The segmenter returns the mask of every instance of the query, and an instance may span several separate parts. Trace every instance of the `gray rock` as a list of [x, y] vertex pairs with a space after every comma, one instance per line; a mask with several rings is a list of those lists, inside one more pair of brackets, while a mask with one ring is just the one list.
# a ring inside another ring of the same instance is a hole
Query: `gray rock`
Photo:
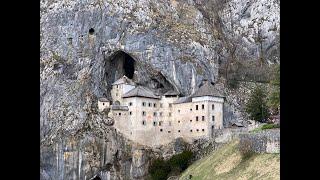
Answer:
[[[214, 82], [219, 81], [219, 65], [228, 58], [227, 41], [237, 45], [238, 49], [236, 55], [249, 60], [256, 59], [262, 53], [270, 64], [279, 61], [279, 1], [265, 0], [241, 1], [236, 0], [224, 1], [191, 1], [141, 0], [137, 1], [129, 0], [70, 1], [42, 0], [40, 6], [41, 17], [40, 22], [40, 95], [41, 179], [89, 179], [97, 175], [104, 179], [130, 179], [131, 175], [139, 179], [145, 178], [149, 162], [154, 158], [160, 156], [167, 158], [183, 149], [181, 145], [170, 145], [157, 149], [144, 151], [136, 160], [132, 158], [132, 143], [125, 139], [109, 125], [113, 123], [95, 111], [97, 98], [103, 96], [109, 96], [110, 82], [127, 71], [121, 65], [121, 57], [116, 57], [117, 53], [123, 52], [131, 56], [135, 60], [134, 71], [134, 80], [140, 84], [160, 91], [177, 90], [183, 95], [190, 95], [205, 78]], [[242, 117], [242, 113], [233, 113], [234, 109], [239, 109], [238, 101], [228, 100], [229, 105], [227, 119]], [[259, 50], [260, 44], [255, 40], [258, 30], [264, 38], [262, 45], [262, 51]], [[134, 163], [145, 164], [140, 167]]]

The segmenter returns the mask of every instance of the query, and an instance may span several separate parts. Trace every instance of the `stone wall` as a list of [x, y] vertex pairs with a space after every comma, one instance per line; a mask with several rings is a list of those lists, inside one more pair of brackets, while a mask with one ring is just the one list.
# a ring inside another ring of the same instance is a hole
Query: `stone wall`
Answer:
[[240, 134], [239, 139], [240, 137], [240, 147], [244, 145], [249, 146], [251, 150], [257, 153], [280, 153], [280, 130], [267, 130], [262, 132], [253, 134]]

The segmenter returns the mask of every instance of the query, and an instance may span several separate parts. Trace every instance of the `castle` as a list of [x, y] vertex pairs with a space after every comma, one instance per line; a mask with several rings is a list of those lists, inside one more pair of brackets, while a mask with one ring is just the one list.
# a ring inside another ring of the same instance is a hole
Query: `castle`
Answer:
[[153, 146], [162, 145], [170, 142], [176, 138], [182, 137], [185, 141], [190, 142], [196, 139], [203, 138], [209, 138], [214, 130], [223, 128], [223, 109], [224, 97], [220, 95], [211, 83], [207, 81], [192, 95], [188, 97], [179, 97], [179, 93], [175, 91], [169, 91], [161, 95], [157, 95], [151, 90], [142, 86], [138, 86], [130, 79], [124, 76], [113, 83], [111, 91], [112, 105], [107, 98], [100, 98], [98, 102], [98, 107], [99, 111], [109, 110], [108, 117], [114, 118], [114, 127], [126, 137], [133, 141], [143, 145]]

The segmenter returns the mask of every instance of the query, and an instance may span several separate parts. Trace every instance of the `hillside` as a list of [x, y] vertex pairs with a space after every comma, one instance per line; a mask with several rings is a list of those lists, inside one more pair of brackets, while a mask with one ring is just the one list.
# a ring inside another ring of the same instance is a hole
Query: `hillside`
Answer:
[[270, 179], [274, 180], [276, 179], [280, 179], [280, 154], [255, 154], [247, 158], [242, 158], [240, 153], [237, 147], [238, 147], [239, 140], [235, 140], [230, 143], [225, 145], [220, 149], [214, 152], [208, 156], [197, 161], [188, 168], [181, 176], [180, 180], [189, 179], [189, 175], [192, 175], [192, 180], [202, 180], [225, 179], [233, 179], [231, 180], [239, 179], [243, 180], [250, 179]]

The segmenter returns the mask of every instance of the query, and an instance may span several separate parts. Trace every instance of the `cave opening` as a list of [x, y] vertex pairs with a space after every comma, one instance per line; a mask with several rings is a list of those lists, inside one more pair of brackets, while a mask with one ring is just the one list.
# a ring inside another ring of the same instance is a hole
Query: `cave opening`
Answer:
[[173, 86], [161, 72], [152, 68], [152, 67], [146, 65], [145, 61], [139, 61], [134, 57], [127, 53], [120, 50], [116, 52], [105, 58], [105, 80], [107, 85], [107, 89], [105, 93], [106, 93], [108, 98], [111, 99], [111, 93], [112, 84], [117, 80], [124, 76], [124, 75], [130, 79], [138, 85], [147, 87], [153, 91], [158, 95], [163, 94], [171, 90], [172, 91], [176, 89]]
[[126, 76], [130, 79], [133, 79], [134, 75], [135, 68], [136, 64], [135, 60], [128, 54], [122, 51], [119, 51], [115, 53], [106, 61], [106, 65], [108, 84], [112, 83], [120, 78], [125, 75]]
[[100, 180], [102, 179], [98, 176], [97, 176], [92, 179], [94, 180]]
[[134, 74], [134, 70], [135, 70], [134, 68], [135, 64], [135, 60], [129, 55], [125, 53], [124, 54], [124, 61], [123, 65], [124, 73], [128, 78], [132, 79]]
[[89, 34], [92, 35], [93, 35], [95, 31], [93, 30], [95, 29], [91, 28], [89, 30]]

